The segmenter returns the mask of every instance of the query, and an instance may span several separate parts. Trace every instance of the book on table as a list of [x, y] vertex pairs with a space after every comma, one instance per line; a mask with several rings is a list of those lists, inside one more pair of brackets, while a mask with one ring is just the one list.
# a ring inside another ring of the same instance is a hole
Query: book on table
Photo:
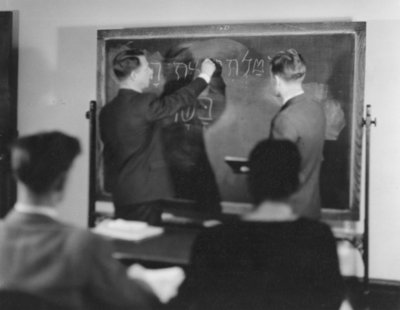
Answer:
[[124, 240], [135, 241], [140, 241], [149, 238], [157, 236], [163, 233], [164, 231], [163, 227], [152, 226], [145, 222], [137, 221], [131, 221], [120, 219], [112, 220], [108, 219], [99, 223], [92, 231], [95, 233], [106, 236], [111, 238]]

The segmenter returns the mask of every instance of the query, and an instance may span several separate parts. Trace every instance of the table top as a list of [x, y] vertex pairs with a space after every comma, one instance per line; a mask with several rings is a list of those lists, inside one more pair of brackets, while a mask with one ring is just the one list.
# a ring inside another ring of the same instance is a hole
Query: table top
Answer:
[[163, 234], [143, 240], [139, 242], [135, 242], [122, 240], [114, 240], [115, 251], [113, 256], [117, 259], [129, 264], [137, 262], [140, 263], [154, 263], [164, 265], [172, 265], [187, 266], [190, 261], [190, 254], [192, 245], [196, 237], [200, 232], [202, 228], [186, 227], [165, 227], [165, 230]]
[[114, 239], [114, 243], [115, 251], [113, 256], [117, 259], [127, 264], [131, 264], [136, 262], [148, 264], [153, 263], [166, 266], [175, 265], [184, 266], [188, 266], [190, 262], [191, 247], [196, 237], [201, 231], [218, 223], [234, 220], [238, 217], [234, 212], [227, 214], [219, 214], [218, 216], [207, 214], [193, 210], [187, 207], [186, 204], [180, 205], [174, 201], [167, 207], [168, 211], [163, 213], [162, 220], [163, 221], [164, 233], [138, 242]]
[[[156, 266], [172, 266], [177, 265], [183, 267], [189, 266], [190, 262], [191, 249], [195, 239], [201, 231], [208, 228], [200, 225], [193, 225], [193, 222], [189, 224], [180, 222], [180, 225], [172, 224], [164, 226], [164, 232], [160, 235], [148, 238], [138, 242], [115, 239], [113, 242], [115, 249], [113, 256], [117, 259], [127, 264], [138, 263]], [[362, 236], [354, 232], [343, 234], [342, 230], [333, 229], [333, 233], [338, 241], [343, 240], [348, 240], [357, 248], [359, 248], [358, 243], [362, 244]]]

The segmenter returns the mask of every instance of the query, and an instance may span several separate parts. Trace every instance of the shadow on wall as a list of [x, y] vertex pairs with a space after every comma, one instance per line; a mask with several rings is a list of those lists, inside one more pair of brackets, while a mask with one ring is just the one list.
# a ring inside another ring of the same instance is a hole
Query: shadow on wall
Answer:
[[[32, 132], [43, 129], [48, 118], [43, 113], [43, 109], [50, 107], [53, 101], [52, 95], [54, 88], [54, 82], [55, 70], [51, 68], [49, 62], [39, 50], [31, 48], [20, 48], [20, 62], [19, 66], [24, 69], [19, 71], [24, 75], [19, 77], [19, 97], [18, 106], [19, 115], [18, 120], [20, 132]], [[44, 121], [37, 121], [41, 119]], [[46, 120], [43, 119], [45, 116]]]
[[97, 27], [77, 27], [59, 28], [57, 35], [55, 65], [46, 58], [46, 53], [36, 48], [20, 48], [20, 67], [24, 67], [23, 76], [19, 76], [20, 86], [20, 96], [19, 101], [20, 109], [19, 122], [21, 131], [34, 131], [56, 129], [63, 130], [82, 137], [82, 131], [87, 123], [85, 113], [88, 109], [90, 100], [95, 99], [96, 91], [96, 35]]
[[54, 92], [57, 98], [55, 104], [62, 107], [60, 115], [56, 115], [56, 122], [61, 123], [78, 136], [82, 136], [82, 129], [86, 135], [88, 132], [88, 122], [85, 117], [86, 112], [89, 108], [89, 102], [96, 99], [97, 45], [97, 27], [92, 26], [88, 27], [73, 27], [59, 28], [57, 38], [58, 38], [57, 47], [57, 66], [55, 74], [55, 79]]

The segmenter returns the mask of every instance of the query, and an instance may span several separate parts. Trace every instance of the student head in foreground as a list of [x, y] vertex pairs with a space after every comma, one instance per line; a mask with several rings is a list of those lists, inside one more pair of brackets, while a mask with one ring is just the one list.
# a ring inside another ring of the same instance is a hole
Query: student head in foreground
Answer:
[[[278, 213], [282, 215], [282, 219], [294, 219], [298, 217], [293, 211], [289, 202], [289, 198], [297, 189], [299, 185], [299, 175], [301, 159], [299, 152], [295, 144], [286, 140], [264, 140], [257, 144], [250, 154], [249, 160], [248, 187], [254, 203], [255, 208], [254, 213], [261, 207], [267, 207], [272, 210], [269, 214], [271, 217], [278, 216]], [[257, 213], [244, 216], [248, 219], [255, 217], [259, 217]]]
[[178, 297], [171, 302], [171, 309], [246, 310], [272, 309], [277, 310], [304, 310], [339, 309], [343, 296], [343, 283], [339, 268], [335, 240], [328, 226], [315, 220], [303, 218], [293, 211], [288, 198], [297, 188], [299, 183], [300, 155], [295, 144], [285, 140], [265, 140], [256, 145], [250, 154], [248, 182], [250, 191], [254, 199], [254, 209], [236, 222], [228, 223], [207, 229], [200, 234], [193, 245], [191, 256], [191, 267], [184, 282], [179, 290]]
[[63, 199], [65, 187], [70, 169], [75, 159], [80, 152], [80, 143], [76, 138], [57, 131], [52, 132], [46, 132], [22, 137], [16, 140], [11, 147], [12, 168], [13, 174], [17, 180], [18, 202], [35, 206], [42, 206], [53, 207]]
[[110, 242], [87, 230], [68, 225], [60, 221], [55, 207], [62, 201], [66, 188], [68, 176], [74, 160], [80, 152], [80, 145], [77, 139], [61, 132], [53, 131], [20, 137], [11, 146], [12, 170], [17, 182], [18, 198], [15, 206], [0, 223], [0, 290], [12, 290], [30, 293], [57, 306], [53, 309], [153, 309], [159, 302], [148, 285], [142, 281], [128, 278], [126, 269], [112, 257], [113, 249]]

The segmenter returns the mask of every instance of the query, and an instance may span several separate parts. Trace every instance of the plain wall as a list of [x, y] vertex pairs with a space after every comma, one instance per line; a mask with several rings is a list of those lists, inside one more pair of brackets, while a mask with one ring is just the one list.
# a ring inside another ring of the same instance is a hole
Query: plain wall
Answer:
[[367, 21], [365, 104], [372, 105], [372, 115], [378, 119], [378, 126], [372, 129], [370, 200], [371, 217], [370, 240], [370, 274], [372, 278], [400, 280], [400, 197], [399, 193], [400, 181], [400, 136], [397, 122], [400, 111], [400, 56], [400, 1], [346, 0], [327, 1], [315, 0], [304, 1], [292, 0], [249, 0], [245, 1], [211, 0], [112, 0], [0, 0], [0, 10], [11, 10], [17, 12], [19, 60], [18, 84], [18, 128], [21, 134], [31, 133], [43, 130], [59, 129], [80, 137], [84, 152], [77, 161], [70, 179], [70, 187], [60, 211], [62, 219], [85, 227], [87, 220], [88, 190], [88, 139], [89, 127], [85, 115], [91, 100], [96, 98], [96, 58], [97, 30], [127, 27], [266, 22], [358, 21]]

